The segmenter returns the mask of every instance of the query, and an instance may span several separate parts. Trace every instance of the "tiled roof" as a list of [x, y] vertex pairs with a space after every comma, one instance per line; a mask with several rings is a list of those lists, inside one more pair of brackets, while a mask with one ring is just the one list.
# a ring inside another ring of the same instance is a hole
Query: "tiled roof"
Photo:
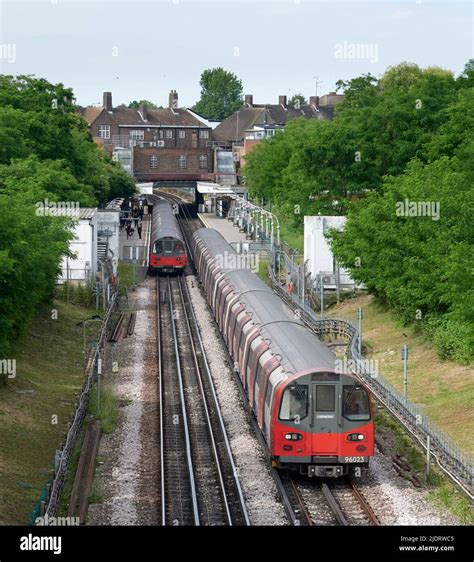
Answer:
[[260, 119], [265, 110], [264, 107], [244, 107], [244, 108], [234, 113], [226, 119], [213, 130], [213, 137], [219, 141], [229, 141], [243, 139], [244, 131], [254, 126]]
[[251, 107], [246, 107], [235, 113], [230, 116], [214, 129], [213, 136], [220, 141], [225, 141], [242, 140], [244, 136], [244, 132], [256, 125], [277, 124], [286, 125], [289, 120], [294, 118], [301, 117], [324, 120], [329, 120], [333, 118], [334, 111], [334, 107], [319, 107], [318, 110], [312, 105], [303, 105], [300, 109], [296, 109], [291, 106], [285, 107], [278, 105], [254, 105]]
[[[107, 114], [115, 121], [118, 126], [124, 126], [128, 125], [135, 126], [178, 126], [201, 127], [208, 126], [183, 108], [172, 110], [168, 108], [156, 109], [147, 109], [147, 121], [144, 120], [138, 109], [128, 108], [124, 106], [113, 107], [113, 110]], [[91, 125], [99, 116], [104, 109], [101, 107], [90, 106], [85, 108], [79, 107], [77, 109], [78, 113]]]

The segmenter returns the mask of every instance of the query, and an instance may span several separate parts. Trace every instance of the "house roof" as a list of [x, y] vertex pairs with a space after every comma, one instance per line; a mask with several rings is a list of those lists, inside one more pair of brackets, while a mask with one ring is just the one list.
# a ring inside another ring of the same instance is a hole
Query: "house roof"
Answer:
[[316, 108], [312, 105], [305, 105], [297, 109], [291, 106], [284, 107], [278, 104], [268, 104], [266, 105], [252, 105], [252, 107], [245, 107], [230, 116], [214, 129], [213, 134], [216, 139], [220, 141], [224, 141], [243, 140], [246, 131], [256, 126], [275, 125], [286, 125], [289, 120], [298, 117], [310, 118], [324, 120], [329, 120], [333, 118], [334, 112], [334, 108], [330, 106]]
[[[137, 127], [156, 126], [170, 126], [209, 127], [205, 122], [199, 119], [184, 108], [178, 108], [173, 110], [168, 108], [152, 109], [147, 109], [147, 119], [145, 120], [138, 109], [129, 108], [124, 106], [117, 106], [107, 113], [114, 122], [119, 126], [133, 126]], [[90, 125], [96, 121], [105, 109], [101, 107], [88, 106], [90, 107], [78, 107], [77, 111]]]

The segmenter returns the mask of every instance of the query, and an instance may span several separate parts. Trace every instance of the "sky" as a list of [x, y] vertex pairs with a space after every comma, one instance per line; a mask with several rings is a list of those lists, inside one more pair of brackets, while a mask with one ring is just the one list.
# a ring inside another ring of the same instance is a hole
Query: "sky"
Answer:
[[253, 94], [255, 103], [277, 103], [279, 94], [291, 96], [301, 92], [307, 97], [316, 93], [321, 95], [335, 89], [335, 81], [370, 73], [378, 77], [389, 67], [404, 61], [413, 62], [423, 67], [440, 66], [459, 74], [469, 58], [474, 58], [474, 5], [472, 1], [442, 1], [430, 2], [423, 0], [388, 2], [377, 0], [343, 2], [308, 0], [213, 0], [149, 0], [144, 2], [127, 0], [35, 0], [0, 0], [0, 71], [6, 74], [31, 74], [72, 87], [79, 105], [101, 104], [103, 91], [112, 91], [114, 105], [137, 99], [148, 99], [160, 105], [167, 105], [169, 90], [178, 90], [180, 106], [192, 106], [200, 97], [199, 79], [203, 70], [220, 66], [236, 74], [242, 81], [245, 94]]

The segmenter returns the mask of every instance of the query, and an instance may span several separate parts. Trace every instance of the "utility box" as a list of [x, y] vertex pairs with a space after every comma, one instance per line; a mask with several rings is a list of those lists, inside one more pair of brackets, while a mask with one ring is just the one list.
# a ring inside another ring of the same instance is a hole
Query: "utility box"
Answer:
[[336, 289], [338, 285], [340, 289], [347, 289], [362, 288], [362, 285], [356, 285], [346, 269], [338, 266], [332, 252], [329, 244], [325, 237], [325, 233], [330, 229], [343, 230], [346, 220], [346, 216], [304, 216], [304, 258], [307, 263], [307, 269], [310, 273], [314, 287], [318, 286], [321, 274], [325, 289]]

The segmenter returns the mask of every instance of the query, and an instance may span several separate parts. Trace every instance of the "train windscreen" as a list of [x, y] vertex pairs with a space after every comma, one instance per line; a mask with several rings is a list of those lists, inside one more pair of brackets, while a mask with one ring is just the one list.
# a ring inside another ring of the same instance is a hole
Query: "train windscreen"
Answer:
[[366, 421], [370, 420], [370, 409], [368, 396], [366, 390], [362, 387], [355, 385], [344, 385], [343, 390], [343, 416], [351, 421]]

